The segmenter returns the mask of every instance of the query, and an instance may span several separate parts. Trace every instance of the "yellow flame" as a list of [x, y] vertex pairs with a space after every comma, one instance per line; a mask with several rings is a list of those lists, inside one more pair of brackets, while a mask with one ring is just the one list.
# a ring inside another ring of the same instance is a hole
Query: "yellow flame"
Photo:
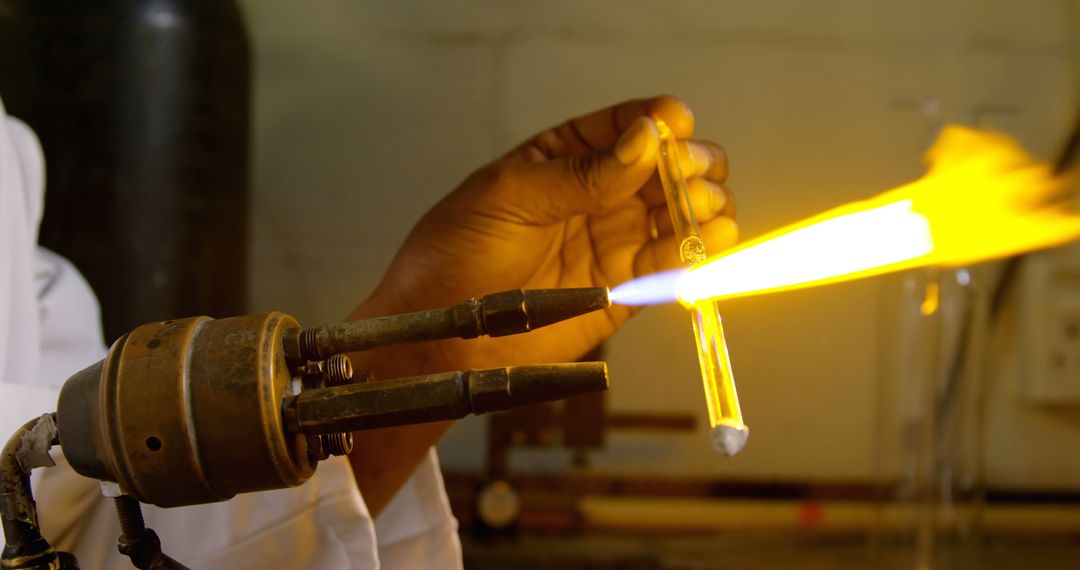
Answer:
[[781, 291], [855, 279], [918, 266], [960, 266], [1062, 244], [1080, 237], [1080, 216], [1073, 196], [1068, 195], [1066, 181], [1054, 177], [1049, 166], [1034, 161], [1008, 136], [952, 126], [946, 128], [926, 155], [931, 168], [921, 179], [864, 201], [848, 204], [780, 229], [700, 264], [679, 278], [677, 289], [680, 300], [688, 305], [703, 299], [727, 298], [766, 292]]

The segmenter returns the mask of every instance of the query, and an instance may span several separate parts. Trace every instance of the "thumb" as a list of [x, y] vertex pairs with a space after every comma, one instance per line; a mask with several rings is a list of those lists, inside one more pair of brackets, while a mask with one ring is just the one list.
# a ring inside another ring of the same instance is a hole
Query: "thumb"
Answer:
[[519, 202], [519, 211], [528, 212], [526, 222], [537, 224], [552, 224], [573, 216], [597, 211], [617, 203], [635, 194], [649, 180], [655, 169], [660, 135], [656, 124], [650, 117], [640, 117], [621, 134], [613, 146], [586, 154], [531, 163], [521, 164], [524, 190], [515, 193], [514, 199]]

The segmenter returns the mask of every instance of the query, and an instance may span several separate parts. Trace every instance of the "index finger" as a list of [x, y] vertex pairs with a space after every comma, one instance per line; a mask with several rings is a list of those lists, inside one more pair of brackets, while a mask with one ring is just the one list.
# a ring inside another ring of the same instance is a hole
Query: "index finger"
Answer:
[[684, 139], [692, 136], [694, 128], [694, 116], [688, 105], [676, 97], [669, 95], [663, 95], [651, 98], [631, 100], [569, 120], [566, 125], [585, 145], [594, 150], [607, 147], [615, 143], [617, 139], [634, 121], [643, 116], [647, 116], [665, 121], [677, 138]]

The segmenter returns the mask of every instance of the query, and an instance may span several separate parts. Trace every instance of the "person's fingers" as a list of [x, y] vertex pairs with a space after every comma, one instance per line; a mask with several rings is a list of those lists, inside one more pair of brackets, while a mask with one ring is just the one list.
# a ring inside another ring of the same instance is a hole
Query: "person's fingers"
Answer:
[[717, 144], [711, 141], [703, 140], [691, 140], [680, 143], [680, 164], [683, 174], [686, 178], [701, 177], [716, 182], [724, 182], [728, 175], [728, 163], [725, 151]]
[[[711, 141], [700, 140], [680, 141], [680, 166], [685, 178], [689, 180], [700, 177], [713, 182], [722, 183], [726, 180], [728, 173], [727, 155], [720, 146]], [[662, 205], [666, 202], [664, 192], [659, 177], [654, 175], [642, 189], [639, 195], [646, 204], [651, 207]]]
[[736, 198], [734, 193], [727, 185], [721, 184], [724, 192], [724, 205], [721, 211], [722, 214], [733, 219], [737, 219], [737, 215]]
[[678, 251], [678, 245], [673, 235], [668, 235], [645, 243], [634, 258], [633, 267], [633, 276], [638, 277], [676, 268], [682, 265]]
[[738, 226], [734, 219], [726, 215], [714, 218], [705, 223], [701, 227], [702, 237], [709, 255], [717, 255], [734, 246], [738, 242], [739, 236], [739, 231]]
[[[674, 235], [668, 235], [646, 242], [635, 256], [633, 270], [636, 277], [676, 268], [682, 266], [679, 254], [679, 245]], [[702, 239], [705, 243], [706, 249], [711, 255], [715, 255], [734, 245], [738, 239], [738, 228], [734, 220], [724, 215], [713, 219], [701, 226]]]
[[549, 160], [554, 158], [585, 154], [594, 150], [572, 126], [572, 123], [568, 122], [554, 128], [543, 132], [536, 136], [531, 143], [534, 148], [540, 151], [537, 157], [541, 160]]
[[563, 158], [603, 149], [613, 144], [634, 122], [642, 117], [648, 117], [664, 120], [678, 138], [688, 138], [693, 134], [694, 120], [692, 112], [688, 106], [676, 97], [665, 95], [651, 98], [631, 100], [569, 120], [534, 137], [515, 150], [528, 160], [535, 161]]
[[664, 205], [666, 202], [665, 194], [658, 175], [655, 171], [639, 192], [638, 195], [648, 207], [654, 207]]
[[[693, 215], [698, 224], [702, 224], [725, 212], [728, 202], [729, 193], [723, 185], [697, 178], [688, 181], [688, 194]], [[654, 238], [670, 234], [674, 230], [667, 204], [650, 207], [647, 212], [650, 230]]]
[[581, 155], [538, 162], [510, 164], [503, 168], [491, 189], [499, 195], [491, 203], [507, 212], [523, 223], [546, 225], [560, 221], [570, 216], [597, 211], [636, 193], [654, 172], [660, 134], [654, 121], [647, 117], [640, 117], [611, 145], [601, 150]]
[[645, 113], [652, 118], [664, 121], [677, 139], [688, 139], [692, 137], [695, 126], [695, 118], [689, 105], [677, 97], [668, 95], [647, 99]]
[[708, 210], [715, 215], [724, 215], [731, 218], [736, 219], [735, 210], [735, 198], [733, 192], [726, 184], [709, 182], [707, 187], [708, 189]]

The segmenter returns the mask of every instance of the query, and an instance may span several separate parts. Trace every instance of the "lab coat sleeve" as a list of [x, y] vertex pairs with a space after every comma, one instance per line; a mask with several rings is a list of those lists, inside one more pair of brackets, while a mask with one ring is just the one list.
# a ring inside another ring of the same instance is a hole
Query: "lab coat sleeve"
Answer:
[[[41, 201], [41, 188], [33, 188], [35, 162], [25, 160], [29, 155], [39, 154], [33, 134], [20, 122], [8, 119], [0, 104], [0, 381], [21, 386], [35, 386], [39, 357], [38, 345], [39, 333], [33, 282], [33, 260], [36, 237], [37, 218], [40, 208], [34, 203]], [[32, 417], [38, 409], [18, 408], [7, 398], [0, 398], [4, 413], [0, 415], [0, 427], [6, 435]], [[31, 144], [35, 147], [22, 151], [16, 149]]]
[[462, 569], [462, 554], [457, 532], [457, 522], [452, 513], [446, 493], [434, 447], [411, 477], [375, 521], [379, 556], [385, 569]]

